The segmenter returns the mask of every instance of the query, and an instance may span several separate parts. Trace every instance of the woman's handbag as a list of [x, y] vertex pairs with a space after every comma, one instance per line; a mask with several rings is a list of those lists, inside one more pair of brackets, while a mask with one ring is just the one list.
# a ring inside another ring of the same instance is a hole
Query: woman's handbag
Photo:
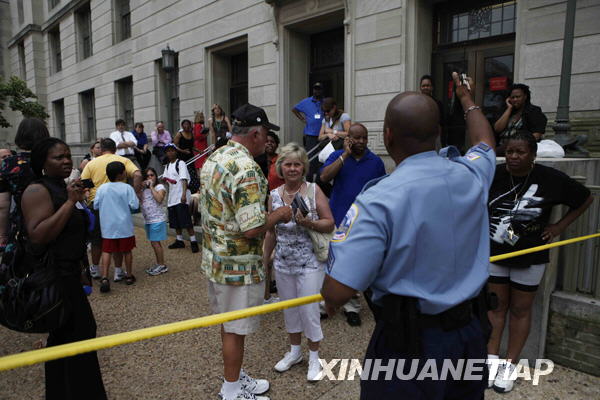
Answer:
[[70, 312], [70, 306], [65, 300], [60, 272], [54, 262], [53, 252], [50, 248], [40, 256], [34, 256], [27, 250], [25, 239], [17, 235], [14, 248], [4, 254], [0, 268], [0, 323], [12, 330], [29, 333], [48, 333], [61, 327], [68, 319]]
[[[333, 235], [333, 231], [329, 233], [324, 233], [315, 231], [311, 229], [306, 229], [311, 239], [313, 245], [313, 249], [315, 254], [318, 261], [323, 262], [328, 260], [329, 247], [329, 243]], [[311, 214], [318, 217], [316, 209], [316, 184], [312, 183], [312, 190], [308, 189], [308, 197], [310, 201]]]

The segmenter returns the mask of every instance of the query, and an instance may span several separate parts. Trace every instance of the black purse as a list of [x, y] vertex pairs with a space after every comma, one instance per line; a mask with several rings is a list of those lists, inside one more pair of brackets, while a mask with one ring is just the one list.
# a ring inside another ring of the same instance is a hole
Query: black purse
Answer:
[[54, 262], [53, 252], [51, 246], [42, 254], [37, 256], [28, 251], [25, 238], [18, 233], [13, 248], [4, 254], [0, 268], [0, 324], [12, 330], [29, 333], [47, 333], [58, 329], [68, 320], [70, 312], [70, 305], [65, 299], [63, 286], [60, 271]]

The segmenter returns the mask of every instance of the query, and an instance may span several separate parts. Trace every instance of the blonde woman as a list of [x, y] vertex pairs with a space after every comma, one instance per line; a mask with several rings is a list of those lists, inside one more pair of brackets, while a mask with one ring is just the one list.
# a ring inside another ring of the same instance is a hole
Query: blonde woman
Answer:
[[[308, 171], [308, 159], [305, 149], [296, 143], [290, 143], [282, 148], [276, 163], [276, 171], [283, 179], [285, 183], [270, 192], [270, 196], [268, 210], [272, 212], [281, 207], [291, 206], [295, 196], [299, 194], [307, 206], [309, 213], [305, 215], [298, 209], [290, 222], [277, 224], [274, 229], [268, 232], [265, 239], [264, 264], [268, 263], [270, 255], [275, 248], [273, 266], [276, 272], [277, 287], [281, 300], [285, 300], [319, 293], [323, 281], [325, 263], [317, 261], [307, 229], [325, 233], [333, 231], [334, 222], [327, 198], [316, 184], [305, 182], [305, 176]], [[290, 339], [291, 349], [275, 366], [275, 370], [282, 373], [302, 361], [301, 344], [302, 332], [307, 337], [309, 350], [307, 381], [316, 381], [321, 371], [318, 354], [319, 344], [323, 337], [320, 322], [320, 315], [318, 302], [302, 306], [284, 310], [285, 325]]]

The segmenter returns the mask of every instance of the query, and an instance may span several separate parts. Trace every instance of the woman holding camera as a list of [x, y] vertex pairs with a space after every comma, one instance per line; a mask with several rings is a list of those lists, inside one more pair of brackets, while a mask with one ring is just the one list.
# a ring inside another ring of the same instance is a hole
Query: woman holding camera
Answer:
[[[28, 241], [28, 250], [33, 254], [53, 253], [54, 266], [58, 271], [63, 290], [63, 301], [69, 311], [66, 321], [57, 329], [50, 332], [47, 342], [48, 347], [92, 338], [96, 337], [96, 325], [92, 310], [82, 287], [82, 261], [86, 254], [86, 238], [89, 222], [87, 215], [80, 205], [84, 198], [84, 187], [78, 180], [66, 185], [64, 179], [70, 176], [73, 166], [69, 146], [58, 138], [48, 138], [34, 145], [31, 155], [31, 167], [37, 178], [27, 188], [23, 194], [21, 205]], [[96, 352], [82, 354], [50, 361], [45, 364], [46, 392], [46, 399], [107, 399], [103, 384]]]
[[[290, 222], [277, 224], [273, 230], [267, 232], [264, 248], [264, 264], [268, 264], [271, 253], [275, 249], [274, 266], [278, 291], [281, 301], [319, 293], [323, 281], [325, 263], [317, 260], [308, 229], [324, 233], [333, 232], [334, 222], [326, 197], [316, 184], [305, 182], [305, 176], [308, 170], [308, 158], [304, 148], [295, 143], [290, 143], [282, 148], [276, 163], [277, 172], [284, 180], [284, 184], [270, 192], [269, 205], [269, 213], [281, 207], [289, 207], [296, 208], [294, 217]], [[307, 379], [315, 382], [321, 370], [318, 353], [319, 344], [323, 337], [320, 322], [319, 303], [309, 304], [284, 310], [285, 325], [290, 337], [291, 349], [274, 367], [279, 372], [283, 372], [302, 361], [301, 346], [301, 333], [307, 337], [310, 352]]]

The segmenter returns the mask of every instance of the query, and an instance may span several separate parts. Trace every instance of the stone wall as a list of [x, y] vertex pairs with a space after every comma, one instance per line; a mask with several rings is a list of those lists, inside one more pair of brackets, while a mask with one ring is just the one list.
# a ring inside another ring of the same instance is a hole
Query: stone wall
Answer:
[[546, 346], [546, 356], [559, 364], [600, 377], [600, 302], [586, 297], [556, 291], [552, 296], [550, 307], [549, 323]]

